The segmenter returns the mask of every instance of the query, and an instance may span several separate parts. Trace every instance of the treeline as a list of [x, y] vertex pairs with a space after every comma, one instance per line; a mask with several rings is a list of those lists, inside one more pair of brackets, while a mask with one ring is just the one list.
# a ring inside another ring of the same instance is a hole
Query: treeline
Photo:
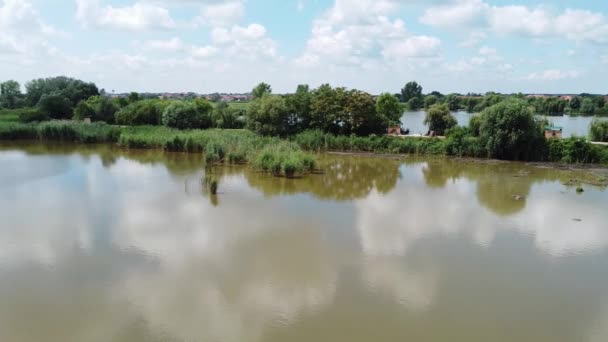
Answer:
[[229, 108], [226, 103], [220, 102], [214, 108], [207, 100], [197, 99], [185, 100], [181, 101], [173, 100], [147, 99], [134, 92], [127, 97], [115, 98], [108, 97], [103, 89], [99, 90], [95, 84], [71, 78], [61, 76], [50, 78], [32, 80], [25, 85], [26, 92], [22, 94], [20, 84], [14, 81], [7, 81], [0, 84], [0, 109], [9, 109], [18, 116], [19, 121], [26, 123], [47, 121], [52, 119], [63, 120], [83, 120], [87, 118], [95, 122], [105, 122], [110, 124], [131, 125], [162, 125], [182, 129], [193, 128], [201, 129], [214, 127], [219, 128], [243, 128], [245, 124], [244, 116], [245, 112], [241, 109]]
[[483, 95], [477, 94], [470, 94], [463, 95], [454, 93], [445, 95], [436, 91], [424, 95], [422, 86], [415, 82], [409, 82], [402, 88], [400, 93], [393, 95], [405, 104], [407, 109], [412, 110], [427, 109], [436, 104], [446, 104], [451, 111], [464, 110], [471, 113], [478, 113], [489, 107], [513, 98], [525, 100], [535, 113], [541, 115], [561, 115], [565, 114], [578, 115], [608, 115], [608, 107], [604, 96], [585, 93], [571, 97], [538, 96], [528, 97], [521, 93], [505, 95], [493, 92], [489, 92]]

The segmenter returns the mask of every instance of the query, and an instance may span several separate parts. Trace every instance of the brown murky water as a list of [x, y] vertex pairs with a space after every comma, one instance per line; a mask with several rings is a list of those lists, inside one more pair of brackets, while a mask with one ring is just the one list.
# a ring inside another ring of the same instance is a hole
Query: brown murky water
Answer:
[[575, 178], [593, 182], [605, 176], [536, 168], [516, 163], [476, 163], [453, 160], [408, 157], [400, 161], [381, 158], [322, 156], [323, 173], [293, 180], [275, 178], [240, 167], [214, 169], [220, 178], [219, 196], [210, 196], [201, 190], [200, 180], [204, 172], [202, 156], [149, 151], [125, 152], [107, 146], [85, 147], [58, 145], [1, 144], [0, 153], [0, 341], [130, 341], [478, 341], [591, 342], [608, 340], [608, 189], [585, 184], [582, 195], [565, 182]]

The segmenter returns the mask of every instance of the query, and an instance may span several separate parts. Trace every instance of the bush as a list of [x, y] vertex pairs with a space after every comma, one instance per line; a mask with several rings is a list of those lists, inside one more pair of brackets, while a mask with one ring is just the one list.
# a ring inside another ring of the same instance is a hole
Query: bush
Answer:
[[88, 103], [84, 101], [80, 101], [75, 108], [74, 111], [73, 119], [76, 120], [83, 120], [86, 118], [94, 119], [92, 118], [95, 116], [95, 112], [93, 109]]
[[178, 102], [174, 102], [167, 106], [163, 112], [162, 117], [162, 123], [168, 127], [180, 129], [192, 129], [209, 128], [211, 125], [211, 119], [209, 114], [211, 110], [211, 107], [207, 108], [191, 102], [185, 102], [182, 101]]
[[131, 103], [122, 109], [115, 114], [116, 123], [122, 125], [160, 125], [162, 114], [167, 103], [157, 100], [144, 100]]
[[475, 115], [470, 119], [469, 124], [469, 130], [472, 136], [478, 137], [480, 135], [481, 117], [480, 115]]
[[93, 121], [101, 121], [109, 123], [115, 123], [115, 116], [118, 109], [116, 104], [110, 99], [106, 97], [102, 96], [93, 96], [86, 100], [86, 102], [93, 110], [93, 116], [91, 117]]
[[541, 126], [535, 119], [533, 114], [525, 101], [519, 100], [503, 101], [486, 109], [481, 114], [481, 124], [479, 130], [481, 143], [483, 147], [487, 152], [489, 157], [500, 159], [515, 160], [536, 160], [541, 159], [544, 149], [545, 140]]
[[61, 95], [53, 94], [49, 95], [43, 95], [37, 105], [41, 113], [53, 119], [68, 119], [72, 118], [72, 105], [69, 99]]
[[582, 138], [573, 137], [566, 139], [551, 139], [547, 142], [548, 148], [548, 160], [554, 162], [577, 163], [604, 163], [608, 162], [602, 150], [602, 147], [594, 146]]
[[595, 118], [590, 125], [590, 138], [592, 141], [603, 142], [608, 142], [608, 120], [600, 120]]
[[18, 121], [24, 123], [37, 122], [41, 122], [50, 120], [49, 116], [34, 108], [30, 109], [24, 110], [21, 110], [18, 116]]
[[449, 108], [447, 104], [436, 104], [431, 106], [428, 110], [425, 119], [423, 123], [429, 125], [429, 130], [436, 133], [438, 135], [444, 135], [445, 131], [457, 125], [457, 121], [451, 113]]

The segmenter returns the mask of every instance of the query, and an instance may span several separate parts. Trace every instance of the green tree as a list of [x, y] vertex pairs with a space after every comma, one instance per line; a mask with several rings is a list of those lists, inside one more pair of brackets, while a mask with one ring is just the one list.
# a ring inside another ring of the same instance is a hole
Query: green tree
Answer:
[[257, 99], [261, 98], [265, 94], [270, 94], [272, 93], [272, 89], [270, 85], [263, 82], [257, 85], [252, 91], [252, 95], [253, 99]]
[[429, 130], [434, 132], [438, 135], [444, 135], [445, 131], [457, 125], [457, 121], [456, 120], [451, 113], [448, 106], [445, 104], [436, 104], [431, 106], [428, 110], [425, 118], [424, 123], [429, 126]]
[[542, 153], [545, 139], [540, 124], [536, 121], [532, 112], [526, 101], [520, 100], [511, 100], [499, 103], [484, 110], [481, 114], [481, 123], [479, 129], [481, 143], [488, 153], [488, 157], [511, 160], [533, 160], [538, 158]]
[[141, 100], [139, 93], [135, 92], [131, 92], [128, 96], [127, 101], [128, 99], [128, 103], [133, 103]]
[[420, 98], [416, 97], [412, 98], [407, 102], [408, 109], [409, 108], [411, 110], [417, 110], [421, 108], [422, 106], [422, 101]]
[[74, 109], [73, 119], [76, 120], [83, 120], [87, 118], [93, 119], [95, 116], [95, 112], [94, 110], [86, 101], [82, 100], [77, 105]]
[[404, 102], [409, 102], [411, 98], [416, 98], [421, 99], [422, 97], [422, 87], [418, 83], [414, 81], [415, 82], [410, 82], [405, 85], [401, 90], [401, 101]]
[[267, 93], [260, 98], [258, 98], [251, 103], [249, 107], [247, 119], [247, 127], [251, 130], [261, 135], [278, 136], [284, 136], [289, 132], [290, 128], [288, 124], [288, 120], [289, 112], [284, 98], [280, 96], [271, 95]]
[[162, 114], [164, 110], [170, 102], [157, 100], [143, 100], [128, 105], [120, 110], [115, 115], [115, 120], [117, 124], [122, 125], [160, 125], [162, 122]]
[[209, 108], [203, 104], [199, 104], [189, 101], [174, 101], [165, 108], [162, 115], [162, 123], [168, 127], [180, 129], [199, 129], [208, 128], [211, 126], [210, 107]]
[[298, 85], [295, 93], [286, 97], [286, 104], [291, 115], [290, 121], [290, 125], [296, 127], [298, 131], [309, 129], [311, 124], [311, 111], [312, 93], [310, 90], [308, 85]]
[[23, 105], [22, 100], [22, 95], [20, 85], [19, 83], [13, 80], [11, 80], [0, 83], [0, 108], [7, 108], [12, 109], [20, 107]]
[[216, 106], [213, 111], [212, 118], [214, 127], [224, 129], [232, 129], [243, 128], [244, 124], [241, 118], [243, 114], [242, 110], [232, 108], [225, 102], [219, 102]]
[[354, 89], [348, 92], [347, 108], [348, 118], [348, 126], [350, 126], [350, 133], [362, 136], [368, 135], [374, 133], [380, 133], [385, 131], [386, 127], [386, 122], [383, 117], [377, 114], [376, 107], [373, 97], [368, 93]]
[[86, 100], [86, 103], [92, 108], [94, 112], [93, 121], [101, 121], [109, 123], [115, 123], [115, 115], [118, 110], [117, 105], [110, 99], [106, 97], [102, 96], [93, 96]]
[[383, 93], [377, 98], [376, 103], [376, 110], [379, 115], [384, 118], [387, 123], [392, 126], [401, 124], [401, 118], [403, 113], [401, 105], [398, 99], [393, 95], [389, 93]]
[[26, 98], [28, 105], [33, 106], [39, 102], [43, 95], [60, 95], [70, 100], [72, 107], [82, 100], [85, 100], [92, 96], [99, 95], [98, 87], [93, 83], [88, 83], [75, 79], [62, 76], [43, 79], [36, 79], [26, 83]]
[[68, 119], [72, 117], [72, 105], [69, 99], [64, 96], [60, 94], [48, 94], [41, 97], [37, 105], [41, 113], [42, 113], [53, 119]]
[[436, 96], [432, 95], [429, 95], [424, 98], [424, 107], [428, 109], [429, 108], [434, 105], [438, 103], [438, 99]]
[[593, 114], [595, 111], [595, 103], [593, 99], [588, 97], [582, 101], [580, 109], [580, 112], [584, 114]]
[[446, 96], [445, 101], [451, 111], [457, 111], [460, 109], [461, 101], [459, 96], [455, 94], [450, 94]]
[[[345, 88], [333, 88], [328, 84], [324, 84], [313, 91], [311, 103], [311, 120], [310, 127], [314, 129], [319, 129], [325, 132], [336, 134], [345, 134], [346, 128], [346, 110], [348, 97]], [[350, 131], [350, 126], [347, 130]]]
[[572, 110], [577, 111], [580, 109], [581, 105], [581, 99], [578, 97], [573, 97], [570, 101], [569, 106]]

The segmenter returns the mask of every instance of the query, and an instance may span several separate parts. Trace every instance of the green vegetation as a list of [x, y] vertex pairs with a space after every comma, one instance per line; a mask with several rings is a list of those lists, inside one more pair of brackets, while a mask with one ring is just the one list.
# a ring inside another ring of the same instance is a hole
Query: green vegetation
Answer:
[[479, 131], [480, 142], [491, 158], [514, 160], [537, 160], [542, 158], [542, 147], [545, 142], [542, 124], [536, 121], [532, 112], [524, 101], [518, 100], [502, 101], [494, 106], [488, 108], [481, 113]]
[[27, 139], [36, 139], [54, 141], [62, 141], [84, 143], [98, 143], [113, 142], [117, 141], [120, 134], [120, 129], [103, 123], [87, 124], [68, 121], [53, 121], [51, 122], [45, 122], [38, 124], [27, 124], [11, 122], [0, 125], [0, 139], [6, 140]]
[[[451, 94], [445, 95], [435, 91], [424, 97], [421, 86], [415, 82], [407, 83], [399, 94], [384, 93], [376, 98], [367, 92], [324, 84], [312, 90], [306, 85], [299, 85], [294, 94], [274, 95], [270, 85], [262, 83], [253, 89], [254, 101], [239, 104], [220, 102], [214, 104], [193, 95], [184, 100], [146, 99], [136, 93], [116, 100], [99, 94], [95, 85], [63, 77], [31, 81], [26, 87], [27, 93], [22, 95], [17, 82], [0, 82], [0, 105], [15, 107], [34, 102], [36, 107], [0, 109], [0, 139], [33, 139], [84, 142], [112, 142], [127, 148], [158, 148], [173, 152], [203, 153], [210, 164], [230, 164], [247, 163], [272, 174], [293, 177], [310, 172], [314, 166], [314, 158], [302, 151], [331, 151], [432, 154], [528, 161], [549, 161], [571, 163], [608, 163], [608, 149], [591, 144], [580, 138], [545, 140], [542, 123], [533, 117], [539, 110], [555, 113], [562, 111], [596, 112], [607, 109], [602, 97], [583, 94], [570, 100], [540, 97], [528, 98], [521, 94], [506, 96], [490, 92], [483, 96]], [[442, 138], [388, 137], [385, 133], [388, 125], [399, 125], [403, 107], [418, 108], [423, 105], [428, 107], [425, 122], [436, 135], [446, 135]], [[462, 108], [482, 112], [470, 121], [469, 127], [458, 127], [450, 111]], [[607, 141], [608, 123], [595, 120], [591, 127], [591, 138], [600, 141]], [[94, 124], [78, 122], [90, 117]], [[76, 121], [60, 121], [72, 118]]]
[[591, 124], [590, 127], [590, 138], [592, 141], [603, 142], [608, 142], [608, 121], [602, 120], [594, 119]]
[[211, 116], [212, 107], [206, 100], [196, 100], [192, 102], [186, 101], [173, 102], [164, 109], [162, 116], [162, 121], [165, 126], [180, 129], [202, 129], [211, 127], [212, 123]]
[[429, 125], [429, 130], [437, 135], [444, 135], [445, 131], [457, 125], [457, 121], [451, 113], [447, 104], [435, 104], [429, 107], [423, 124]]

